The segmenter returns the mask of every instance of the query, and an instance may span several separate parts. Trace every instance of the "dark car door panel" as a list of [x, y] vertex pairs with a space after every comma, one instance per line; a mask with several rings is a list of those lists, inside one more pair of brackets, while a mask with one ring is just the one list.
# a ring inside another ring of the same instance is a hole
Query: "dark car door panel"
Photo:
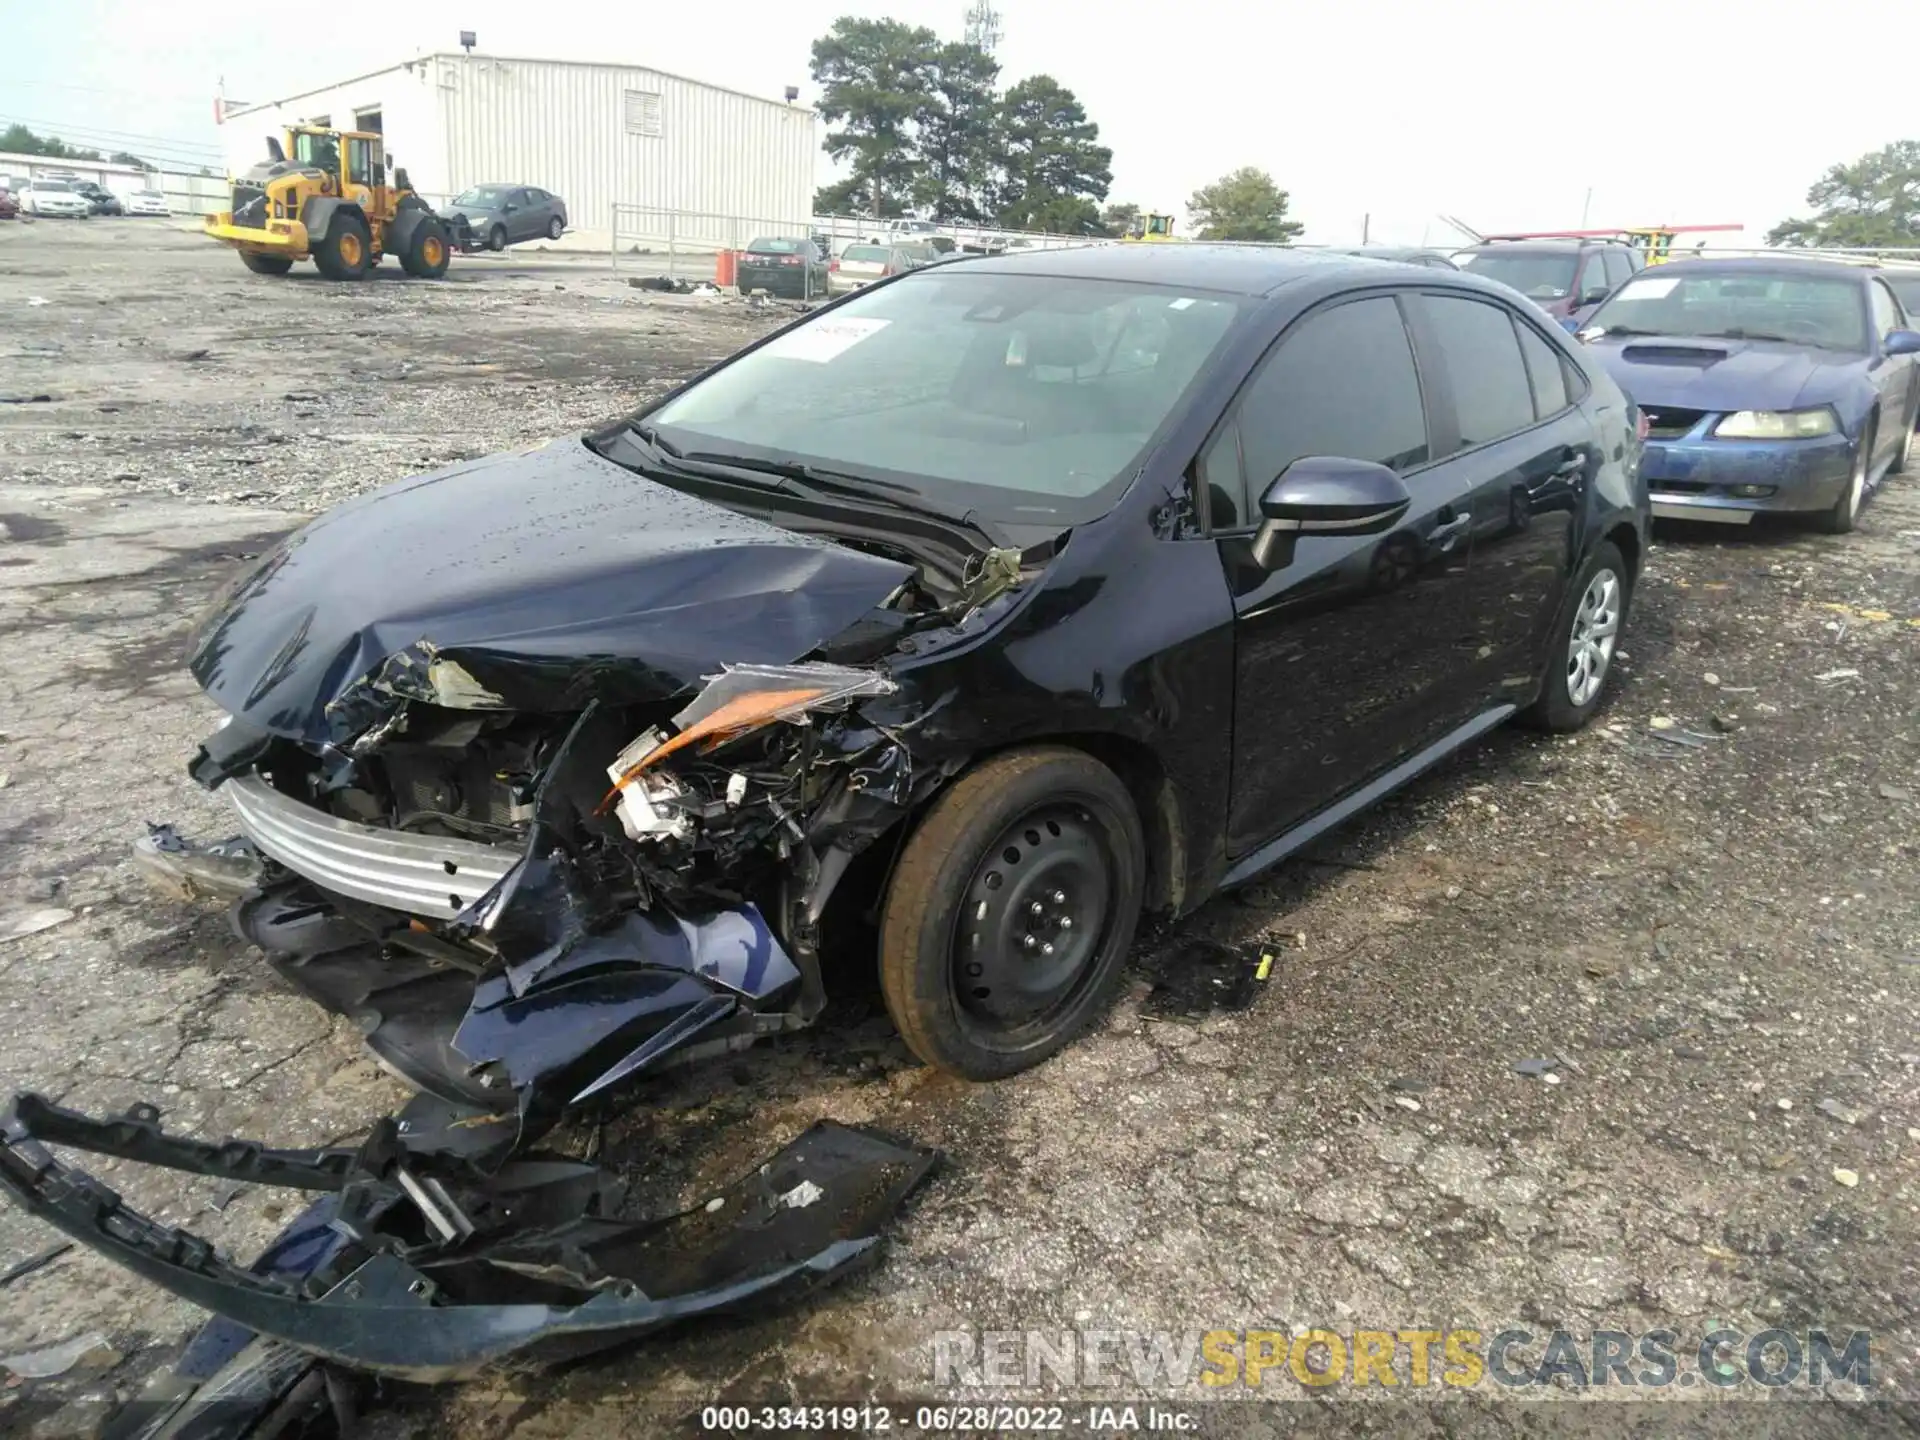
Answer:
[[[1457, 480], [1430, 467], [1429, 429], [1410, 342], [1396, 298], [1377, 294], [1320, 308], [1291, 327], [1254, 373], [1203, 463], [1216, 530], [1233, 529], [1217, 541], [1237, 613], [1233, 794], [1228, 816], [1227, 853], [1242, 855], [1459, 722], [1473, 702], [1458, 681], [1470, 627], [1459, 606], [1470, 549], [1471, 508]], [[1412, 504], [1390, 532], [1378, 535], [1303, 535], [1285, 564], [1270, 571], [1255, 563], [1249, 525], [1258, 525], [1257, 496], [1293, 461], [1311, 453], [1377, 462], [1404, 474]]]
[[1424, 293], [1409, 304], [1425, 382], [1433, 394], [1444, 427], [1436, 442], [1446, 457], [1436, 466], [1473, 516], [1471, 576], [1460, 597], [1470, 640], [1471, 692], [1486, 706], [1524, 699], [1537, 678], [1545, 626], [1552, 625], [1572, 563], [1574, 521], [1587, 480], [1598, 464], [1592, 423], [1573, 398], [1579, 384], [1555, 349], [1529, 322], [1502, 305], [1470, 296]]

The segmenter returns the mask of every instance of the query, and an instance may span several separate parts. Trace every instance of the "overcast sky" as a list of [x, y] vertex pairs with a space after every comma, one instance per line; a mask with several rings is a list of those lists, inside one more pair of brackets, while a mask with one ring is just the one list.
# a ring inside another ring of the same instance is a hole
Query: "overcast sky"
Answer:
[[[1003, 83], [1044, 70], [1077, 93], [1114, 152], [1114, 199], [1177, 212], [1196, 187], [1243, 163], [1266, 168], [1287, 190], [1312, 242], [1355, 242], [1369, 212], [1375, 241], [1446, 243], [1454, 237], [1434, 216], [1454, 213], [1483, 231], [1579, 225], [1744, 222], [1752, 239], [1804, 205], [1805, 189], [1831, 164], [1920, 133], [1920, 86], [1910, 80], [1920, 20], [1910, 0], [1827, 0], [1818, 6], [1767, 0], [1476, 0], [1342, 0], [1282, 8], [1218, 0], [1001, 0]], [[445, 6], [377, 5], [346, 10], [225, 0], [0, 0], [0, 123], [19, 119], [82, 143], [218, 157], [212, 99], [221, 78], [233, 100], [275, 99], [392, 64], [424, 50], [455, 48], [459, 28], [477, 30], [483, 52], [632, 62], [776, 98], [788, 83], [815, 97], [807, 73], [810, 42], [839, 14], [890, 15], [958, 39], [969, 0], [806, 5], [760, 0], [652, 7], [625, 0], [456, 0]]]

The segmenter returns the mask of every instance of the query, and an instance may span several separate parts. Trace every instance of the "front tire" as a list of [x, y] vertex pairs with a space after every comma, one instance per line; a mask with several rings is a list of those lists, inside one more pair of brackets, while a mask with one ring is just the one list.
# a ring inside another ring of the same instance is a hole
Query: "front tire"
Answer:
[[490, 251], [497, 252], [504, 251], [507, 245], [507, 233], [504, 225], [496, 224], [488, 231], [487, 247]]
[[409, 275], [419, 278], [438, 279], [446, 274], [450, 261], [450, 246], [445, 228], [438, 219], [430, 218], [421, 220], [414, 230], [402, 259], [403, 267]]
[[908, 1047], [926, 1064], [969, 1080], [993, 1081], [1029, 1068], [1057, 1053], [1101, 1013], [1112, 997], [1137, 924], [1145, 878], [1145, 839], [1131, 797], [1113, 772], [1083, 752], [1062, 746], [1004, 752], [971, 769], [941, 794], [906, 843], [888, 890], [882, 921], [880, 968], [886, 1006]]
[[326, 278], [345, 281], [362, 279], [367, 273], [371, 251], [370, 233], [365, 223], [352, 214], [344, 214], [333, 217], [325, 239], [313, 250], [316, 266]]
[[256, 274], [275, 276], [284, 276], [290, 271], [293, 261], [287, 257], [240, 251], [240, 258], [247, 269]]
[[1567, 602], [1558, 621], [1539, 697], [1519, 718], [1531, 727], [1557, 733], [1575, 732], [1585, 726], [1604, 701], [1612, 675], [1612, 661], [1631, 606], [1632, 578], [1617, 545], [1605, 540], [1592, 550], [1567, 591]]
[[1917, 393], [1914, 402], [1909, 409], [1901, 446], [1896, 452], [1887, 474], [1902, 474], [1908, 472], [1912, 464], [1915, 441], [1916, 426], [1920, 426], [1920, 393]]
[[1832, 508], [1816, 516], [1817, 526], [1826, 533], [1843, 534], [1853, 532], [1865, 500], [1867, 478], [1870, 472], [1874, 447], [1877, 439], [1877, 420], [1869, 418], [1858, 443], [1858, 451], [1846, 485]]

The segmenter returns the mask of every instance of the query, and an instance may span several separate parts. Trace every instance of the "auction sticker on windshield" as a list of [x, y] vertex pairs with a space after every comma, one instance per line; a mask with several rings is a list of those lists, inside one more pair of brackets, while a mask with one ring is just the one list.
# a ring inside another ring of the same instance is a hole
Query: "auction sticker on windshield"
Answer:
[[760, 352], [768, 355], [820, 363], [826, 363], [887, 326], [891, 322], [884, 318], [847, 317], [810, 323], [774, 338]]
[[1681, 277], [1639, 278], [1623, 288], [1616, 298], [1623, 300], [1658, 299], [1670, 294], [1679, 283]]

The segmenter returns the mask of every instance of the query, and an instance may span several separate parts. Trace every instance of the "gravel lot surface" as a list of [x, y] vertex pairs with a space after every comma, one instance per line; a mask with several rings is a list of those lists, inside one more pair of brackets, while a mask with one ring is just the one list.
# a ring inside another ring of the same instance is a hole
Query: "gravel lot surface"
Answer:
[[[874, 1124], [944, 1149], [947, 1162], [899, 1224], [877, 1270], [784, 1313], [701, 1327], [555, 1373], [500, 1373], [376, 1411], [374, 1433], [543, 1436], [697, 1431], [702, 1405], [931, 1396], [937, 1331], [1528, 1329], [1534, 1363], [1550, 1330], [1678, 1331], [1684, 1357], [1707, 1329], [1873, 1331], [1873, 1396], [1915, 1398], [1920, 1368], [1920, 484], [1894, 479], [1846, 539], [1790, 529], [1663, 533], [1638, 592], [1611, 709], [1577, 739], [1502, 732], [1246, 892], [1142, 939], [1129, 989], [1100, 1032], [1032, 1074], [972, 1088], [918, 1069], [893, 1035], [857, 956], [821, 1029], [658, 1086], [600, 1127], [603, 1147], [652, 1199], [687, 1200], [823, 1117]], [[0, 928], [59, 921], [0, 945], [0, 1082], [100, 1112], [151, 1099], [170, 1128], [308, 1144], [352, 1137], [401, 1098], [352, 1033], [282, 987], [212, 908], [152, 896], [125, 858], [147, 819], [225, 835], [224, 805], [188, 782], [183, 763], [216, 717], [179, 666], [180, 637], [231, 564], [346, 495], [435, 465], [541, 440], [617, 414], [785, 317], [740, 303], [647, 295], [585, 260], [458, 259], [446, 284], [406, 282], [393, 265], [360, 286], [250, 276], [230, 254], [172, 225], [99, 221], [0, 226]], [[78, 1249], [0, 1290], [0, 1357], [98, 1332], [107, 1346], [64, 1375], [0, 1388], [0, 1431], [82, 1433], [178, 1348], [197, 1312]], [[1257, 1394], [1313, 1403], [1245, 1408], [1248, 1391], [1132, 1380], [1017, 1393], [1076, 1401], [1067, 1428], [1092, 1434], [1081, 1399], [1158, 1395], [1215, 1434], [1297, 1433], [1358, 1423], [1404, 1434], [1549, 1433], [1567, 1420], [1567, 1389], [1410, 1387], [1404, 1347], [1398, 1386], [1305, 1388], [1281, 1365]], [[1678, 1403], [1699, 1433], [1908, 1434], [1912, 1413], [1837, 1382], [1820, 1402], [1756, 1411], [1757, 1385], [1725, 1392], [1681, 1379], [1604, 1424], [1653, 1423], [1645, 1403]], [[289, 1217], [289, 1195], [97, 1164], [137, 1205], [247, 1256]], [[49, 1246], [53, 1233], [0, 1205], [0, 1270]]]

